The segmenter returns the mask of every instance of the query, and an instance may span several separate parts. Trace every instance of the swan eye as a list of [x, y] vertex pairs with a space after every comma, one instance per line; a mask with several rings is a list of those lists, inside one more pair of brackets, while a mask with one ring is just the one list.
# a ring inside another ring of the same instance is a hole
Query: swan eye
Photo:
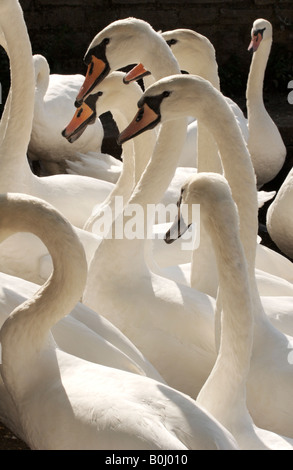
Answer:
[[90, 76], [93, 72], [94, 67], [94, 63], [92, 61], [89, 69], [89, 74]]
[[143, 117], [144, 113], [144, 109], [142, 107], [138, 112], [136, 119], [136, 122], [139, 122]]
[[78, 117], [76, 118], [79, 118], [83, 112], [83, 108], [79, 108], [81, 109], [78, 111], [76, 116]]
[[170, 96], [171, 93], [169, 91], [165, 91], [164, 90], [163, 95], [164, 98]]
[[167, 41], [167, 44], [170, 46], [175, 45], [178, 41], [175, 39], [171, 39]]
[[104, 46], [105, 45], [109, 44], [110, 40], [109, 38], [105, 38], [103, 41]]
[[103, 94], [102, 90], [101, 92], [100, 90], [97, 94], [97, 96], [102, 96]]

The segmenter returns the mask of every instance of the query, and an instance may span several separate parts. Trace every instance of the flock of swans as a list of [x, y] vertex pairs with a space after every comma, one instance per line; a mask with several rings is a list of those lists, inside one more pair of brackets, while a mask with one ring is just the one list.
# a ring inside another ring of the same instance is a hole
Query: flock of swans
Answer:
[[[10, 59], [11, 86], [0, 123], [0, 261], [0, 338], [1, 346], [0, 391], [0, 420], [32, 449], [43, 450], [121, 450], [293, 450], [293, 360], [293, 266], [287, 258], [261, 245], [258, 240], [258, 207], [276, 195], [260, 188], [280, 171], [287, 153], [279, 133], [264, 106], [262, 92], [264, 75], [272, 40], [272, 25], [262, 18], [255, 21], [251, 32], [253, 55], [247, 89], [247, 120], [236, 103], [221, 93], [214, 48], [208, 39], [193, 31], [182, 29], [160, 33], [142, 19], [132, 18], [114, 21], [96, 35], [85, 53], [86, 75], [51, 75], [46, 58], [33, 54], [19, 0], [0, 0], [0, 42]], [[109, 110], [118, 126], [123, 161], [101, 152], [103, 128], [98, 117]], [[118, 222], [125, 232], [133, 206], [142, 208], [142, 237], [107, 236]], [[290, 174], [282, 197], [267, 223], [273, 225], [290, 216], [284, 198], [290, 199]], [[148, 204], [164, 208], [175, 203], [177, 216], [162, 223], [159, 212], [147, 218]], [[183, 249], [183, 234], [201, 230], [199, 247]], [[42, 176], [33, 173], [27, 158], [28, 149], [31, 158], [41, 162]], [[200, 229], [195, 223], [193, 207], [200, 204]], [[104, 215], [112, 213], [118, 197], [122, 202], [113, 219]], [[139, 65], [126, 74], [120, 70], [131, 63]], [[290, 238], [283, 235], [283, 245], [290, 244]], [[144, 91], [136, 80], [143, 76]], [[97, 229], [104, 225], [104, 235]], [[149, 238], [148, 233], [161, 235]]]

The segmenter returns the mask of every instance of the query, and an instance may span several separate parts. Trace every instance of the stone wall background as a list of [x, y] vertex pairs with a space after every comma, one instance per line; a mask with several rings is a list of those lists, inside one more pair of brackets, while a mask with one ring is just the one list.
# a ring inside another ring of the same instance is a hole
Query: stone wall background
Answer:
[[86, 73], [82, 58], [91, 40], [98, 32], [112, 21], [130, 16], [138, 17], [147, 21], [156, 29], [167, 30], [180, 27], [193, 29], [207, 36], [212, 42], [216, 50], [222, 84], [222, 90], [230, 96], [243, 94], [251, 58], [247, 50], [250, 39], [250, 32], [253, 21], [261, 16], [272, 22], [274, 30], [274, 42], [269, 63], [267, 68], [266, 85], [270, 90], [283, 90], [293, 76], [293, 2], [286, 0], [191, 0], [187, 1], [173, 0], [150, 1], [142, 0], [20, 0], [24, 13], [34, 53], [40, 53], [46, 56], [52, 73]]

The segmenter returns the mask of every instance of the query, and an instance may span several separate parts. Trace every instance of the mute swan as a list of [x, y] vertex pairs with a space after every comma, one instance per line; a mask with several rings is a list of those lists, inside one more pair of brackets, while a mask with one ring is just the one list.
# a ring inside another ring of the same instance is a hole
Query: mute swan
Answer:
[[[200, 204], [201, 223], [205, 225], [212, 239], [217, 260], [217, 268], [219, 272], [219, 285], [222, 309], [221, 320], [221, 338], [220, 347], [216, 363], [209, 377], [200, 392], [196, 400], [202, 407], [208, 411], [231, 432], [242, 450], [293, 450], [293, 440], [256, 427], [253, 422], [246, 407], [246, 382], [249, 370], [253, 339], [253, 318], [247, 266], [243, 248], [239, 236], [239, 221], [236, 207], [227, 181], [222, 175], [202, 172], [191, 179], [182, 187], [179, 208], [180, 229], [178, 236], [182, 236], [182, 227], [187, 226], [192, 223], [192, 205]], [[170, 235], [178, 230], [178, 219], [175, 224], [166, 235], [166, 241], [170, 243]], [[184, 209], [181, 215], [181, 204]]]
[[[206, 37], [194, 31], [186, 29], [177, 29], [161, 33], [163, 38], [167, 41], [180, 66], [180, 68], [194, 75], [198, 75], [208, 80], [218, 89], [220, 89], [220, 85], [214, 47]], [[262, 245], [258, 245], [257, 250], [256, 264], [257, 268], [286, 279], [292, 282], [293, 278], [293, 268], [288, 261]], [[238, 105], [226, 96], [225, 98], [233, 112], [240, 127], [246, 141], [248, 141], [248, 123]], [[275, 192], [258, 191], [258, 197], [259, 207], [275, 196]], [[195, 252], [195, 264], [198, 264], [198, 254]], [[206, 154], [204, 147], [201, 151], [203, 156]], [[256, 138], [259, 143], [259, 137], [256, 132]], [[272, 258], [274, 258], [274, 263], [272, 266]]]
[[[52, 275], [33, 297], [16, 308], [2, 326], [0, 333], [2, 352], [1, 377], [14, 403], [20, 427], [20, 434], [30, 448], [38, 450], [138, 449], [239, 449], [232, 435], [210, 415], [202, 410], [191, 398], [155, 380], [89, 362], [58, 349], [49, 330], [74, 307], [82, 294], [87, 274], [87, 265], [83, 249], [70, 224], [54, 208], [43, 201], [16, 194], [7, 194], [0, 197], [1, 218], [0, 239], [6, 238], [10, 231], [29, 230], [42, 237], [53, 259], [54, 269]], [[64, 239], [66, 243], [63, 249], [59, 248]], [[124, 389], [121, 384], [128, 385]], [[53, 231], [56, 237], [51, 237]]]
[[276, 125], [266, 110], [263, 100], [263, 83], [267, 64], [272, 44], [272, 26], [269, 21], [259, 18], [253, 24], [251, 34], [252, 40], [248, 49], [253, 49], [253, 55], [248, 78], [246, 94], [247, 109], [249, 133], [248, 146], [256, 173], [258, 187], [262, 186], [273, 179], [280, 171], [284, 163], [286, 155], [286, 148], [279, 131]]
[[266, 223], [268, 232], [271, 238], [281, 251], [291, 258], [293, 261], [293, 243], [292, 239], [293, 219], [292, 213], [293, 193], [293, 170], [291, 169], [278, 191], [275, 198], [268, 208], [266, 218]]
[[[68, 139], [73, 140], [80, 135], [86, 124], [87, 120], [92, 120], [98, 115], [110, 110], [121, 132], [130, 121], [136, 109], [136, 104], [142, 94], [141, 88], [134, 80], [126, 87], [124, 83], [125, 73], [114, 71], [94, 88], [89, 96], [77, 110], [74, 117], [62, 134]], [[109, 213], [111, 220], [118, 215], [117, 208], [117, 197], [122, 197], [125, 204], [128, 200], [134, 187], [144, 170], [151, 156], [156, 140], [155, 131], [140, 136], [132, 142], [128, 142], [123, 145], [123, 171], [115, 187], [103, 204], [94, 209], [92, 214], [85, 225], [85, 229], [101, 235], [99, 231], [103, 228], [103, 234], [106, 230], [105, 225], [105, 214]], [[156, 263], [160, 266], [180, 264], [189, 262], [191, 250], [183, 250], [180, 242], [167, 252], [163, 242], [163, 228], [160, 227], [158, 234], [152, 241], [151, 249]], [[165, 208], [170, 204], [176, 204], [178, 191], [180, 187], [189, 175], [195, 172], [195, 168], [182, 168], [178, 167], [173, 178], [160, 203], [157, 207], [155, 222], [161, 221], [170, 222], [170, 215]], [[181, 282], [189, 283], [177, 267], [175, 275], [175, 281], [180, 277]], [[173, 278], [173, 269], [164, 272], [164, 276]], [[119, 204], [119, 208], [123, 209], [123, 204]], [[102, 218], [103, 223], [97, 223]], [[154, 229], [158, 231], [158, 224]]]
[[50, 74], [49, 64], [44, 56], [36, 53], [33, 58], [35, 73], [35, 97], [34, 112], [31, 136], [28, 149], [29, 159], [39, 160], [41, 164], [44, 174], [66, 173], [65, 172], [67, 166], [65, 160], [75, 159], [77, 151], [85, 154], [90, 151], [101, 152], [101, 148], [104, 135], [104, 130], [101, 122], [98, 118], [93, 125], [88, 128], [84, 135], [80, 138], [78, 142], [72, 145], [63, 139], [60, 132], [70, 117], [74, 109], [73, 102], [75, 96], [83, 82], [84, 78], [82, 75], [70, 75]]
[[[95, 120], [97, 116], [105, 112], [110, 111], [117, 125], [118, 129], [122, 130], [128, 123], [132, 117], [136, 109], [136, 104], [142, 93], [141, 87], [134, 81], [128, 88], [122, 83], [126, 73], [114, 71], [101, 83], [95, 87], [89, 96], [84, 102], [76, 111], [73, 117], [62, 133], [67, 140], [75, 142], [87, 127], [87, 123]], [[119, 196], [123, 199], [122, 209], [128, 200], [135, 185], [135, 181], [139, 179], [150, 157], [156, 140], [152, 132], [149, 136], [142, 136], [134, 142], [129, 142], [123, 147], [122, 152], [123, 167], [120, 178], [110, 194], [103, 203], [93, 210], [93, 212], [85, 225], [86, 230], [93, 230], [94, 223], [100, 214], [109, 209], [111, 213], [117, 215], [115, 209], [115, 198]], [[135, 155], [140, 157], [135, 159]]]
[[[275, 264], [271, 265], [271, 260], [275, 255], [260, 245], [257, 245], [258, 259], [261, 266], [264, 267], [265, 272], [257, 268], [256, 272], [258, 287], [262, 296], [272, 296], [276, 295], [293, 296], [293, 284], [287, 280], [292, 280], [293, 266], [288, 260], [285, 260], [276, 254]], [[184, 279], [189, 281], [192, 287], [193, 287], [215, 297], [217, 292], [218, 284], [217, 272], [215, 268], [215, 259], [209, 237], [202, 234], [200, 247], [192, 253], [192, 263], [197, 267], [192, 271], [185, 265], [185, 270]], [[272, 317], [273, 324], [277, 323], [279, 328], [286, 333], [288, 333], [288, 320], [285, 322], [283, 330], [283, 318], [277, 317], [275, 312], [270, 308], [269, 312]], [[163, 252], [165, 257], [160, 256], [160, 252], [157, 252], [155, 258], [161, 268], [165, 267], [164, 260], [168, 259], [168, 255]], [[205, 138], [212, 138], [208, 130], [208, 126], [203, 126]], [[248, 192], [246, 187], [239, 185], [239, 193], [238, 198], [241, 198], [241, 188], [243, 188], [242, 192]], [[131, 78], [136, 77], [136, 71], [130, 71]], [[203, 155], [201, 147], [199, 155], [199, 161]], [[164, 270], [164, 276], [169, 277], [168, 272]], [[287, 299], [285, 306], [287, 310], [289, 304]], [[199, 121], [199, 130], [203, 127]], [[247, 152], [245, 152], [246, 158], [250, 158]], [[264, 260], [265, 255], [267, 259], [265, 264]], [[200, 167], [204, 167], [204, 162]], [[282, 275], [288, 279], [283, 279]], [[246, 194], [246, 198], [250, 194]], [[276, 272], [279, 276], [275, 276]], [[139, 72], [142, 69], [138, 68]]]
[[[289, 364], [289, 354], [293, 348], [293, 338], [278, 331], [270, 322], [263, 308], [257, 287], [255, 275], [255, 256], [258, 225], [257, 214], [257, 193], [253, 168], [245, 143], [231, 111], [223, 99], [222, 95], [204, 80], [194, 76], [176, 75], [162, 79], [147, 89], [138, 104], [139, 110], [137, 115], [120, 137], [121, 142], [143, 131], [146, 127], [150, 128], [160, 122], [164, 123], [169, 120], [175, 120], [184, 115], [189, 115], [196, 111], [197, 117], [212, 129], [220, 151], [224, 166], [226, 179], [229, 181], [233, 197], [237, 205], [240, 221], [240, 234], [247, 261], [254, 319], [254, 337], [251, 363], [247, 385], [247, 398], [248, 408], [256, 425], [263, 428], [291, 438], [293, 437], [292, 415], [293, 411], [292, 395], [293, 383], [293, 364]], [[240, 197], [239, 189], [242, 183], [246, 186], [246, 193]], [[213, 113], [208, 112], [209, 105], [213, 108]], [[237, 162], [237, 166], [231, 165], [233, 159]], [[216, 327], [218, 322], [216, 318]]]
[[93, 206], [104, 200], [114, 186], [108, 182], [91, 178], [74, 175], [56, 175], [40, 178], [33, 174], [29, 166], [26, 155], [31, 133], [34, 108], [35, 80], [31, 47], [21, 8], [17, 0], [3, 0], [0, 4], [0, 24], [6, 40], [11, 70], [11, 93], [9, 119], [5, 124], [6, 130], [0, 149], [1, 170], [0, 181], [1, 192], [15, 191], [30, 194], [46, 200], [57, 207], [75, 226], [82, 227], [91, 213]]
[[[115, 231], [117, 226], [122, 228], [121, 238], [109, 237], [103, 239], [90, 264], [88, 278], [82, 302], [94, 309], [99, 308], [99, 312], [109, 318], [143, 353], [155, 367], [167, 383], [195, 397], [198, 391], [206, 379], [215, 361], [214, 326], [215, 299], [189, 288], [157, 275], [148, 269], [144, 255], [145, 245], [145, 234], [153, 220], [144, 212], [139, 224], [143, 232], [141, 238], [128, 239], [124, 231], [132, 217], [127, 210], [135, 203], [144, 210], [147, 205], [159, 203], [173, 176], [177, 165], [178, 156], [186, 135], [186, 120], [162, 126], [154, 153], [125, 209], [112, 226]], [[159, 34], [155, 32], [149, 24], [141, 20], [131, 18], [113, 22], [97, 35], [90, 46], [86, 56], [94, 65], [92, 75], [87, 74], [86, 82], [77, 99], [83, 99], [94, 87], [101, 77], [95, 76], [95, 64], [101, 64], [101, 60], [108, 64], [108, 70], [118, 69], [129, 63], [137, 63], [142, 58], [155, 77], [163, 76], [180, 70], [171, 50]], [[158, 63], [151, 59], [154, 50], [163, 59]], [[102, 55], [99, 55], [101, 43], [104, 47]], [[162, 149], [168, 144], [168, 151]]]
[[[194, 74], [199, 75], [208, 80], [218, 89], [220, 88], [217, 65], [214, 48], [207, 38], [191, 30], [182, 29], [161, 33], [163, 37], [171, 48], [179, 63], [180, 68]], [[209, 239], [203, 235], [200, 247], [192, 253], [192, 261], [199, 269], [192, 271], [189, 277], [192, 286], [211, 295], [216, 296], [218, 282], [216, 269], [214, 269], [215, 260]], [[257, 268], [279, 277], [283, 278], [291, 282], [293, 274], [293, 268], [287, 260], [273, 253], [262, 245], [257, 246]], [[200, 171], [222, 171], [217, 162], [219, 160], [218, 151], [208, 131], [199, 122], [199, 132], [198, 165]], [[282, 279], [271, 278], [271, 286], [269, 281], [270, 277], [258, 270], [258, 282], [262, 294], [267, 296], [269, 291], [273, 296], [276, 291], [288, 295], [292, 295], [292, 286]], [[247, 123], [240, 108], [231, 100], [225, 97], [234, 114], [243, 134], [247, 138]], [[139, 74], [143, 74], [147, 71], [141, 66], [129, 72], [126, 77], [126, 81], [137, 79]], [[261, 190], [258, 194], [259, 208], [267, 200], [271, 199], [276, 192], [267, 193]], [[164, 261], [169, 259], [164, 257], [158, 261], [161, 267], [165, 267]], [[272, 265], [271, 261], [272, 257], [274, 261]]]

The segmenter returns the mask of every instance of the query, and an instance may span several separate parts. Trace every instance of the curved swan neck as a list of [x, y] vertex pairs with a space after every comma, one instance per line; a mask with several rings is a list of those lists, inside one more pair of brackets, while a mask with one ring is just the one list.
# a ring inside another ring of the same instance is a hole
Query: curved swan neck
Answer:
[[[16, 159], [18, 158], [23, 170], [26, 159], [24, 160], [23, 149], [28, 147], [30, 139], [34, 109], [35, 80], [32, 53], [30, 42], [22, 11], [19, 3], [15, 0], [10, 0], [8, 10], [1, 18], [0, 21], [7, 43], [10, 62], [11, 84], [11, 100], [9, 126], [7, 127], [0, 151], [0, 158], [9, 160], [13, 151], [14, 159], [14, 168]], [[29, 169], [28, 163], [27, 168]]]
[[[55, 323], [68, 314], [80, 299], [86, 281], [87, 271], [87, 264], [85, 254], [82, 246], [70, 223], [66, 221], [56, 209], [39, 199], [14, 193], [9, 193], [0, 196], [0, 211], [1, 215], [0, 230], [0, 241], [17, 232], [30, 232], [39, 237], [47, 247], [53, 262], [53, 272], [49, 279], [36, 293], [33, 297], [16, 308], [3, 325], [0, 336], [2, 347], [3, 366], [8, 377], [14, 373], [25, 373], [22, 369], [22, 360], [33, 359], [34, 355], [47, 346], [50, 338], [50, 329]], [[24, 355], [13, 354], [20, 349]]]
[[264, 40], [260, 45], [259, 49], [255, 52], [253, 54], [247, 84], [246, 97], [247, 101], [247, 105], [248, 117], [252, 109], [255, 108], [264, 107], [263, 98], [263, 85], [267, 63], [269, 57], [272, 44], [272, 38]]
[[36, 95], [39, 95], [39, 99], [40, 99], [44, 98], [49, 86], [50, 69], [47, 60], [42, 56], [38, 55], [34, 55], [33, 58], [35, 73], [35, 75]]

